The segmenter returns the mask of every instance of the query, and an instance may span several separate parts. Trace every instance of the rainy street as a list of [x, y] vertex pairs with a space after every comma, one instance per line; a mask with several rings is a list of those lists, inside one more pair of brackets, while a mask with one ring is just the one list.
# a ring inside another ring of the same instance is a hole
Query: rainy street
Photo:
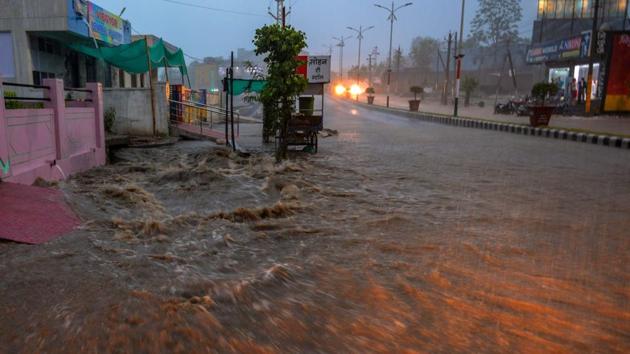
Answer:
[[0, 242], [0, 270], [3, 275], [0, 314], [0, 352], [246, 352], [250, 353], [311, 352], [584, 352], [621, 353], [630, 351], [630, 218], [630, 167], [628, 153], [619, 149], [427, 123], [371, 111], [343, 101], [328, 100], [325, 125], [339, 134], [320, 139], [319, 155], [296, 154], [280, 165], [264, 154], [236, 155], [210, 143], [185, 141], [159, 149], [124, 149], [115, 153], [111, 164], [80, 174], [56, 186], [62, 190], [83, 222], [80, 230], [38, 248]]

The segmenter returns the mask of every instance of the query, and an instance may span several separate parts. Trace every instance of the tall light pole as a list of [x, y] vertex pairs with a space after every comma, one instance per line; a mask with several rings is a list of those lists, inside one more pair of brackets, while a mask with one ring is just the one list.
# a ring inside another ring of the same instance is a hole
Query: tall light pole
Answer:
[[324, 45], [322, 46], [328, 49], [328, 55], [332, 56], [333, 50], [333, 45]]
[[[357, 70], [356, 83], [358, 86], [360, 79], [361, 56], [361, 48], [363, 37], [364, 39], [363, 33], [364, 33], [374, 28], [374, 26], [370, 26], [366, 28], [363, 28], [363, 26], [359, 26], [359, 29], [358, 29], [351, 27], [347, 27], [347, 29], [351, 30], [357, 33], [357, 38], [359, 42], [358, 49]], [[358, 96], [357, 94], [357, 98], [358, 100]]]
[[387, 90], [387, 107], [391, 106], [390, 105], [391, 81], [392, 63], [392, 53], [393, 31], [393, 25], [397, 18], [395, 12], [405, 7], [410, 6], [414, 3], [410, 2], [400, 6], [396, 7], [393, 1], [392, 2], [391, 8], [388, 8], [379, 4], [375, 4], [375, 6], [381, 8], [385, 10], [389, 13], [388, 19], [390, 22], [390, 35], [389, 52], [388, 67]]
[[377, 59], [378, 55], [381, 55], [378, 51], [378, 47], [374, 47], [372, 51], [369, 55], [368, 62], [369, 60], [369, 70], [368, 68], [369, 76], [369, 87], [373, 87], [372, 74], [372, 64], [373, 62], [377, 64], [378, 64]]
[[461, 69], [463, 54], [464, 23], [465, 11], [465, 0], [462, 0], [461, 19], [460, 23], [459, 40], [459, 44], [457, 45], [456, 54], [457, 65], [456, 72], [456, 85], [455, 89], [454, 112], [454, 117], [458, 117], [458, 109], [460, 92], [461, 80]]
[[339, 64], [340, 81], [344, 80], [343, 79], [343, 49], [345, 46], [345, 40], [346, 40], [352, 37], [353, 36], [349, 36], [345, 37], [341, 36], [342, 37], [333, 37], [334, 40], [338, 41], [337, 45], [340, 49], [339, 58], [340, 59]]

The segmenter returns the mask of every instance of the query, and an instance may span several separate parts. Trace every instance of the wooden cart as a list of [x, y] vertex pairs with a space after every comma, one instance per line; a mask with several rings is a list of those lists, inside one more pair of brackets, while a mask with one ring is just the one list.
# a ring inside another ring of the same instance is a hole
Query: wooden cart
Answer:
[[[300, 96], [298, 100], [298, 109], [288, 122], [287, 129], [287, 139], [286, 143], [289, 148], [294, 147], [302, 148], [302, 151], [306, 151], [318, 153], [318, 133], [323, 129], [324, 107], [324, 84], [308, 84], [307, 88]], [[320, 106], [316, 109], [313, 104], [319, 100]]]

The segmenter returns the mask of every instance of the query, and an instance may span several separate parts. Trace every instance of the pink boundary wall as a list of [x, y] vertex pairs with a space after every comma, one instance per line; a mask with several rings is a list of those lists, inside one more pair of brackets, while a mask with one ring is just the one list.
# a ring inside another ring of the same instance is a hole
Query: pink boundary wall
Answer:
[[[4, 88], [0, 77], [0, 158], [3, 162], [0, 166], [0, 179], [4, 181], [30, 185], [38, 178], [50, 181], [65, 179], [71, 175], [106, 163], [103, 103], [103, 91], [100, 83], [87, 83], [87, 90], [91, 91], [92, 102], [70, 103], [66, 106], [63, 83], [61, 79], [45, 79], [43, 85], [50, 89], [43, 90], [50, 101], [45, 103], [44, 109], [5, 109]], [[3, 165], [8, 167], [8, 172], [3, 171]]]

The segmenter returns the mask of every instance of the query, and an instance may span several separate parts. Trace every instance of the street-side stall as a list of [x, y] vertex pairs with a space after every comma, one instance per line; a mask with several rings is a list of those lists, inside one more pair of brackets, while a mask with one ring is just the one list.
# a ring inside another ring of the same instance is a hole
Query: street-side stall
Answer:
[[[287, 130], [286, 145], [290, 147], [302, 147], [303, 151], [315, 153], [318, 151], [318, 134], [323, 128], [325, 97], [324, 93], [325, 91], [324, 86], [330, 82], [330, 56], [300, 56], [299, 59], [305, 63], [297, 69], [297, 73], [304, 76], [308, 80], [308, 85], [302, 94], [298, 97], [296, 110], [288, 122]], [[277, 137], [279, 143], [283, 143], [281, 135]]]

